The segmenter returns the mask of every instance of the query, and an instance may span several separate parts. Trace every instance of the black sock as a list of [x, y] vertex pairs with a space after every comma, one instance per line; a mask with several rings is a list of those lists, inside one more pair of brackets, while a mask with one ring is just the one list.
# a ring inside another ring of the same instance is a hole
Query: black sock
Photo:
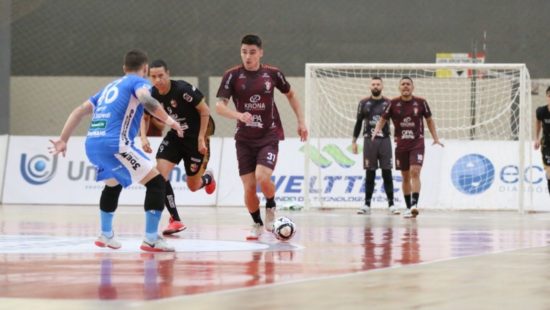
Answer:
[[547, 179], [547, 183], [549, 192], [550, 194], [550, 179]]
[[201, 177], [202, 181], [202, 185], [201, 188], [206, 186], [210, 184], [212, 181], [212, 176], [209, 174], [205, 174]]
[[412, 195], [411, 204], [413, 206], [417, 206], [419, 199], [419, 193], [414, 193], [413, 191]]
[[404, 198], [407, 208], [410, 209], [411, 207], [411, 195], [409, 194], [404, 194]]
[[178, 213], [175, 201], [175, 197], [173, 189], [171, 185], [170, 181], [166, 181], [166, 190], [165, 203], [166, 207], [170, 214], [173, 219], [173, 220], [177, 221], [181, 221], [181, 220]]
[[394, 205], [394, 191], [393, 184], [392, 171], [389, 169], [382, 169], [382, 175], [384, 187], [388, 202], [388, 206], [390, 207]]
[[274, 197], [270, 197], [272, 198], [266, 198], [266, 208], [272, 208], [276, 207], [276, 203], [274, 199]]
[[375, 185], [376, 170], [366, 170], [365, 192], [365, 193], [365, 206], [366, 206], [370, 207], [373, 194]]
[[263, 222], [261, 218], [260, 212], [259, 208], [258, 210], [252, 213], [250, 213], [252, 218], [254, 222], [254, 223], [258, 223], [263, 226]]

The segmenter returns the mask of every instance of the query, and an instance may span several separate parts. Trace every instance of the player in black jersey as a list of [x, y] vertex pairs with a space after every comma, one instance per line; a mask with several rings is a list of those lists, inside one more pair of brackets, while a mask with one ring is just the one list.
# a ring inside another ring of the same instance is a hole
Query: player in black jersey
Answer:
[[382, 114], [391, 101], [387, 98], [382, 96], [383, 82], [380, 77], [376, 76], [371, 79], [370, 89], [371, 96], [363, 99], [358, 103], [357, 117], [354, 129], [352, 143], [353, 154], [358, 154], [358, 148], [356, 142], [361, 130], [362, 124], [364, 124], [363, 131], [364, 140], [363, 155], [363, 166], [366, 171], [365, 192], [365, 199], [364, 206], [356, 213], [361, 214], [370, 214], [371, 201], [375, 185], [376, 170], [380, 164], [385, 191], [387, 196], [389, 209], [392, 214], [400, 214], [399, 210], [394, 206], [392, 170], [392, 150], [390, 136], [389, 124], [386, 124], [375, 139], [371, 140], [372, 135], [375, 127]]
[[[187, 186], [193, 192], [204, 187], [207, 194], [212, 194], [217, 186], [211, 171], [205, 171], [209, 157], [209, 136], [213, 134], [214, 124], [210, 115], [210, 111], [202, 93], [197, 88], [183, 80], [171, 80], [167, 64], [162, 60], [157, 60], [151, 63], [149, 75], [153, 85], [152, 96], [162, 104], [167, 113], [179, 122], [184, 131], [184, 137], [180, 138], [172, 129], [166, 134], [157, 152], [157, 168], [166, 181], [166, 195], [165, 204], [171, 215], [168, 227], [164, 230], [162, 234], [173, 234], [186, 229], [185, 225], [182, 223], [176, 208], [174, 192], [169, 180], [170, 174], [174, 167], [183, 159], [186, 175]], [[146, 152], [152, 152], [149, 142], [146, 135], [148, 121], [145, 116], [142, 121], [141, 136], [143, 148]]]
[[[536, 120], [535, 143], [534, 147], [536, 151], [541, 147], [542, 159], [547, 180], [548, 189], [550, 194], [550, 85], [546, 90], [546, 95], [547, 105], [541, 106], [536, 109]], [[542, 128], [542, 137], [540, 134]]]

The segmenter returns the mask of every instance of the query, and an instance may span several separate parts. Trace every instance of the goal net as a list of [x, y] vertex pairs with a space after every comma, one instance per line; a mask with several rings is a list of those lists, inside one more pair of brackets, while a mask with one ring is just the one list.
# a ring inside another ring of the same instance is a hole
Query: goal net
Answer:
[[[351, 144], [358, 104], [361, 99], [370, 96], [369, 86], [372, 77], [377, 76], [383, 79], [383, 95], [392, 98], [399, 96], [398, 82], [404, 75], [413, 79], [415, 88], [413, 94], [426, 99], [432, 111], [438, 134], [445, 147], [433, 146], [429, 130], [425, 125], [426, 143], [425, 159], [421, 174], [422, 186], [419, 207], [424, 208], [465, 209], [500, 209], [523, 210], [533, 205], [528, 181], [537, 181], [539, 169], [531, 165], [533, 158], [531, 142], [533, 112], [531, 108], [529, 75], [525, 64], [306, 64], [305, 80], [306, 84], [305, 115], [310, 131], [310, 141], [300, 149], [305, 154], [305, 207], [359, 207], [363, 205], [365, 176], [362, 153], [363, 133], [358, 138], [359, 154], [353, 154]], [[387, 207], [386, 196], [382, 186], [381, 172], [377, 171], [376, 184], [372, 207], [379, 208]], [[393, 170], [395, 204], [404, 208], [401, 173]]]

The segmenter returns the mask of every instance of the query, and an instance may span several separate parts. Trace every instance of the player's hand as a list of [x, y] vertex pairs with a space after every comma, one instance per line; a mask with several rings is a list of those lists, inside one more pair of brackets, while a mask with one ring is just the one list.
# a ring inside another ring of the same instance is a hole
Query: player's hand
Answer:
[[534, 149], [537, 150], [539, 149], [541, 145], [540, 142], [541, 141], [536, 140], [538, 141], [535, 141], [534, 145]]
[[435, 139], [432, 144], [433, 145], [441, 145], [439, 146], [444, 147], [444, 144], [439, 141], [439, 139]]
[[308, 138], [308, 130], [305, 124], [301, 123], [299, 123], [298, 128], [298, 135], [300, 136], [300, 140], [303, 142], [307, 140]]
[[243, 112], [245, 113], [241, 113], [239, 117], [239, 121], [240, 121], [244, 123], [249, 124], [251, 123], [253, 119], [252, 114], [251, 114], [248, 112]]
[[180, 124], [178, 122], [174, 122], [170, 127], [176, 131], [178, 136], [178, 137], [183, 138], [184, 136], [184, 131]]
[[208, 149], [206, 145], [206, 141], [204, 137], [199, 137], [198, 140], [198, 150], [200, 154], [205, 155], [207, 153]]
[[143, 151], [147, 153], [152, 153], [152, 148], [151, 148], [149, 140], [146, 138], [142, 138], [141, 141]]
[[352, 143], [352, 153], [354, 154], [358, 154], [358, 148], [357, 143], [353, 142]]
[[67, 146], [66, 147], [66, 142], [60, 139], [56, 140], [55, 141], [50, 139], [49, 141], [54, 145], [49, 147], [48, 146], [49, 153], [53, 155], [58, 155], [60, 152], [64, 158], [65, 157]]

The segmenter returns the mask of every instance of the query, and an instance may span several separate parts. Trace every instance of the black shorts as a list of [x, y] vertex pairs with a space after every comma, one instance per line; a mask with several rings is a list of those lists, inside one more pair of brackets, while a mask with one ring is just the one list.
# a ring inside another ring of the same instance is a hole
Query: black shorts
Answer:
[[364, 141], [363, 154], [363, 168], [367, 170], [376, 170], [380, 166], [381, 169], [392, 169], [392, 151], [391, 140], [389, 137], [383, 138], [376, 138], [372, 141], [371, 138], [365, 137]]
[[546, 146], [541, 148], [542, 157], [542, 161], [545, 167], [546, 166], [550, 166], [550, 146]]
[[189, 176], [195, 176], [199, 171], [203, 163], [206, 170], [206, 164], [210, 156], [210, 148], [209, 137], [206, 138], [206, 144], [208, 151], [206, 155], [199, 153], [198, 148], [198, 139], [195, 137], [187, 137], [181, 138], [171, 131], [164, 138], [159, 147], [156, 157], [158, 159], [164, 159], [177, 165], [182, 160], [183, 160], [186, 173]]

